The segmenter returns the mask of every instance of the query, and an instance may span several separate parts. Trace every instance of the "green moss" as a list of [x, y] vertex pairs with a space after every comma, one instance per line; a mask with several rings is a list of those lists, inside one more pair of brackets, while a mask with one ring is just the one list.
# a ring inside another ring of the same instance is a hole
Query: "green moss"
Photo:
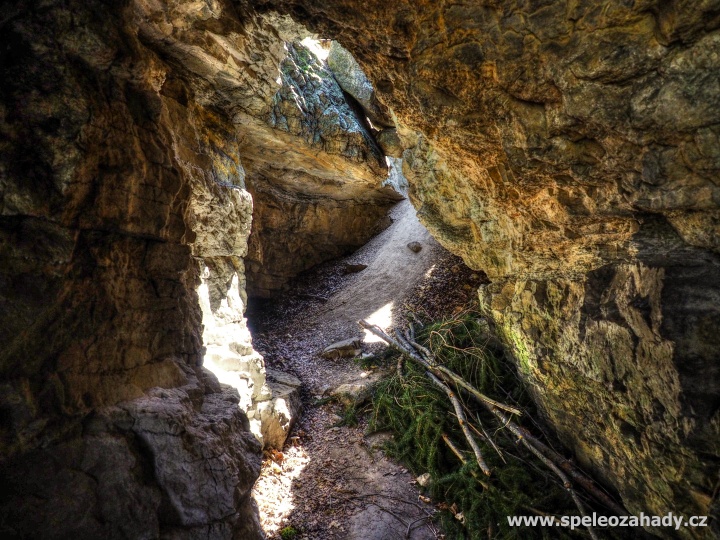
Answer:
[[528, 347], [520, 333], [514, 330], [511, 323], [506, 322], [501, 326], [502, 339], [510, 348], [520, 370], [525, 375], [530, 375], [532, 370], [531, 355]]
[[299, 531], [292, 526], [285, 526], [280, 532], [280, 536], [282, 540], [293, 540], [299, 535]]
[[358, 417], [360, 412], [356, 404], [352, 403], [344, 406], [341, 416], [341, 420], [339, 420], [335, 426], [343, 426], [354, 427], [358, 425], [359, 421]]

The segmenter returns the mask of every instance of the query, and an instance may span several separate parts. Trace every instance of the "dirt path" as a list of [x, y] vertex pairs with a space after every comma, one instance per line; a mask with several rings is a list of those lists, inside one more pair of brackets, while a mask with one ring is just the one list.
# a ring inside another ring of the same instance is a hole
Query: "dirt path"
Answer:
[[[332, 296], [325, 306], [313, 318], [319, 323], [331, 323], [342, 332], [348, 328], [357, 329], [356, 321], [363, 318], [371, 318], [376, 324], [385, 325], [392, 322], [390, 318], [392, 309], [402, 301], [413, 287], [433, 265], [442, 249], [423, 226], [419, 222], [410, 203], [406, 200], [398, 204], [391, 213], [394, 223], [387, 229], [351, 257], [353, 262], [361, 262], [368, 265], [366, 269], [358, 273], [342, 289]], [[420, 243], [421, 248], [419, 252], [414, 252], [407, 245], [414, 242]]]
[[[339, 425], [343, 408], [338, 402], [318, 404], [342, 384], [360, 387], [384, 375], [377, 369], [365, 369], [351, 359], [327, 360], [318, 355], [330, 343], [363, 335], [355, 322], [363, 317], [389, 330], [395, 322], [405, 303], [422, 301], [423, 281], [429, 280], [438, 263], [458, 262], [438, 245], [418, 221], [409, 201], [403, 201], [392, 210], [393, 224], [352, 256], [317, 270], [298, 282], [295, 289], [249, 314], [256, 346], [263, 354], [269, 367], [292, 372], [303, 381], [305, 411], [285, 449], [266, 462], [254, 492], [268, 538], [280, 538], [280, 532], [285, 529], [285, 538], [312, 539], [387, 540], [405, 538], [420, 540], [439, 538], [438, 532], [428, 518], [434, 509], [421, 500], [415, 480], [404, 468], [386, 458], [381, 451], [383, 435], [366, 436], [366, 421], [361, 418], [356, 426]], [[345, 264], [364, 264], [368, 267], [355, 274], [344, 274]], [[385, 346], [366, 338], [363, 351], [375, 351]], [[419, 242], [423, 248], [417, 253], [406, 247], [409, 242]], [[308, 302], [308, 298], [327, 298], [326, 302]]]

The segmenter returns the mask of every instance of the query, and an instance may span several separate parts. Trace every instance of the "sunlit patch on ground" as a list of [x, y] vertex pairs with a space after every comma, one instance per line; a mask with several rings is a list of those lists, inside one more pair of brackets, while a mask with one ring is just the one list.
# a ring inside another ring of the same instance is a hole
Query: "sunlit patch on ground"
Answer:
[[296, 502], [292, 491], [293, 483], [297, 481], [303, 471], [310, 461], [309, 456], [302, 445], [290, 446], [281, 452], [273, 451], [263, 462], [261, 473], [253, 489], [252, 494], [259, 508], [260, 521], [263, 529], [269, 538], [275, 537], [286, 523], [287, 519], [296, 507]]
[[[393, 314], [392, 314], [394, 302], [389, 302], [377, 310], [368, 317], [366, 318], [367, 322], [378, 326], [387, 331], [392, 326], [393, 320]], [[382, 340], [365, 329], [365, 334], [363, 339], [365, 343], [381, 342]]]

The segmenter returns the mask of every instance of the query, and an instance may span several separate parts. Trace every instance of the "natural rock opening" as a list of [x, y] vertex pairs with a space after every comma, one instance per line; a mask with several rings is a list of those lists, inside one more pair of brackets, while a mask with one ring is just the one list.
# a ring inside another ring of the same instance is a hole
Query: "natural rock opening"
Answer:
[[288, 135], [275, 153], [268, 154], [268, 149], [263, 147], [260, 154], [246, 159], [249, 189], [255, 202], [253, 218], [254, 228], [247, 257], [248, 291], [251, 296], [269, 297], [276, 293], [295, 275], [324, 261], [346, 255], [364, 244], [387, 225], [386, 214], [390, 206], [402, 198], [400, 192], [406, 184], [396, 162], [388, 163], [379, 135], [386, 132], [371, 127], [371, 117], [378, 121], [379, 108], [371, 85], [350, 55], [334, 42], [321, 45], [319, 41], [306, 38], [302, 41], [285, 42], [286, 55], [280, 64], [279, 87], [273, 97], [269, 125]]

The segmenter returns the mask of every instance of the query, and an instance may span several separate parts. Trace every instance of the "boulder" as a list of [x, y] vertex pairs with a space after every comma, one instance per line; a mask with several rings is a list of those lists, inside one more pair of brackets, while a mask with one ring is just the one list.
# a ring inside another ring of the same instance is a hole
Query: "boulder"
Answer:
[[266, 373], [268, 386], [272, 395], [271, 399], [259, 404], [256, 414], [260, 418], [263, 448], [282, 449], [287, 437], [302, 409], [300, 394], [301, 381], [296, 377], [290, 374], [267, 368]]
[[362, 338], [356, 337], [336, 342], [328, 346], [322, 351], [321, 356], [324, 358], [334, 359], [343, 358], [350, 358], [357, 357], [361, 352]]

